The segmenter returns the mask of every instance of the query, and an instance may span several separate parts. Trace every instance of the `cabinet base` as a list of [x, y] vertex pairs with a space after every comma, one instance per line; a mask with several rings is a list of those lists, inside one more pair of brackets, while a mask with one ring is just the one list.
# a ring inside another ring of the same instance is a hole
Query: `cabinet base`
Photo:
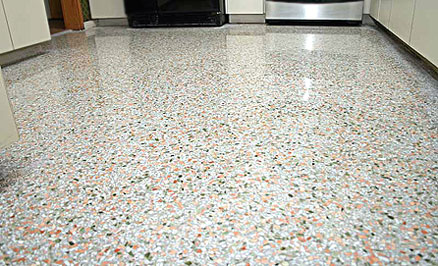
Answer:
[[47, 52], [47, 48], [44, 48], [45, 43], [49, 43], [47, 42], [43, 43], [37, 44], [31, 46], [8, 52], [0, 55], [0, 65], [2, 66], [6, 66], [26, 60], [33, 57], [41, 55]]
[[97, 27], [117, 26], [128, 26], [128, 19], [126, 18], [112, 18], [108, 19], [97, 19], [96, 22]]
[[229, 15], [229, 22], [233, 24], [264, 24], [265, 22], [265, 15], [263, 14], [236, 14], [232, 15]]
[[225, 15], [219, 12], [212, 13], [208, 12], [209, 13], [189, 13], [167, 14], [150, 14], [132, 15], [128, 15], [129, 26], [134, 28], [151, 27], [176, 26], [222, 26], [225, 22]]
[[370, 17], [377, 27], [386, 33], [391, 39], [395, 41], [395, 44], [399, 46], [402, 50], [418, 59], [420, 59], [419, 62], [413, 62], [417, 65], [425, 70], [432, 76], [437, 80], [438, 80], [438, 66], [434, 65], [433, 63], [418, 52], [412, 47], [392, 32], [388, 29], [382, 24], [374, 18], [370, 16]]

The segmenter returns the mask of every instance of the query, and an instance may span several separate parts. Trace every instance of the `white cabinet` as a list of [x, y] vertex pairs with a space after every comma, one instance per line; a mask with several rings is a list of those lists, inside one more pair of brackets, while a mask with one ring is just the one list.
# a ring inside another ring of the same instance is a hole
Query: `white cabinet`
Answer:
[[13, 48], [8, 26], [1, 0], [0, 1], [0, 54], [6, 52], [13, 50]]
[[[378, 21], [382, 24], [387, 27], [389, 27], [390, 18], [391, 14], [392, 4], [393, 0], [381, 0], [380, 2], [379, 13], [379, 17]], [[399, 0], [395, 0], [397, 1]]]
[[416, 0], [415, 13], [412, 26], [412, 32], [410, 40], [410, 44], [412, 47], [438, 67], [438, 0]]
[[371, 5], [371, 15], [381, 23], [385, 27], [399, 37], [403, 41], [433, 64], [438, 67], [438, 0], [372, 0]]
[[371, 0], [370, 9], [370, 16], [377, 20], [379, 19], [379, 14], [380, 0]]
[[11, 36], [14, 49], [18, 49], [38, 43], [50, 40], [50, 33], [43, 0], [2, 0]]
[[13, 142], [18, 140], [18, 135], [15, 123], [11, 109], [5, 86], [0, 67], [0, 126], [0, 148], [3, 148]]
[[118, 18], [124, 18], [126, 17], [124, 5], [124, 1], [122, 0], [90, 0], [89, 2], [90, 4], [90, 8], [92, 19]]
[[226, 13], [229, 14], [260, 14], [264, 14], [264, 0], [226, 0]]
[[[392, 8], [391, 13], [389, 27], [391, 31], [404, 41], [408, 43], [410, 38], [411, 30], [415, 4], [415, 0], [395, 0], [392, 4]], [[422, 1], [424, 0], [419, 0]]]
[[371, 0], [364, 0], [363, 14], [370, 14], [370, 8]]

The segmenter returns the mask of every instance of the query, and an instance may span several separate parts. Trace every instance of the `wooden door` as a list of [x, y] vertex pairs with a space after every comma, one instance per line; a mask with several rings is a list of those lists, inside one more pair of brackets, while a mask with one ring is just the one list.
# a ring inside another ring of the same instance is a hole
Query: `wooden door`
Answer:
[[80, 30], [84, 29], [84, 23], [80, 1], [81, 0], [61, 0], [63, 15], [65, 28], [68, 29], [76, 30]]
[[51, 19], [62, 19], [63, 17], [63, 13], [62, 9], [61, 0], [49, 0], [49, 4], [50, 10]]

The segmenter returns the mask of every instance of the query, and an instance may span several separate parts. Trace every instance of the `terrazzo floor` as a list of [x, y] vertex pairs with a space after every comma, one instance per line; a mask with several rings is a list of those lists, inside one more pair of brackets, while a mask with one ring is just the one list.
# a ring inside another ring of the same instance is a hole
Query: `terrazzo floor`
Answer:
[[342, 27], [227, 25], [220, 28], [194, 28], [148, 29], [102, 28], [60, 36], [44, 47], [46, 54], [3, 68], [21, 137], [19, 142], [0, 152], [0, 264], [71, 264], [92, 265], [112, 263], [167, 265], [290, 265], [438, 264], [438, 82], [423, 70], [417, 60], [404, 52], [388, 37], [374, 26]]

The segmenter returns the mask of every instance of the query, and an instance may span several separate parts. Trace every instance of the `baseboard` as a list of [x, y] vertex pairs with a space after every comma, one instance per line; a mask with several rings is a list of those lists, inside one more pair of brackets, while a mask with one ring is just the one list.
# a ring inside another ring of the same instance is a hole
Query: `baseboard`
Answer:
[[46, 50], [43, 46], [44, 44], [50, 42], [49, 40], [48, 42], [42, 43], [27, 47], [16, 50], [11, 51], [7, 53], [3, 54], [0, 55], [0, 65], [2, 66], [6, 66], [23, 61], [30, 58], [46, 53], [47, 49]]
[[229, 23], [234, 24], [247, 24], [245, 23], [252, 24], [264, 24], [265, 22], [265, 15], [263, 14], [235, 14], [233, 15], [229, 15]]
[[412, 47], [387, 28], [377, 20], [370, 16], [371, 20], [372, 19], [379, 29], [383, 30], [399, 47], [405, 51], [418, 59], [420, 59], [421, 63], [421, 67], [424, 69], [436, 79], [438, 80], [438, 66], [436, 66]]
[[52, 38], [60, 36], [73, 32], [73, 30], [64, 30], [64, 31], [56, 33], [51, 35]]
[[84, 22], [84, 29], [86, 30], [96, 27], [96, 25], [95, 21], [91, 20], [89, 21]]
[[112, 18], [108, 19], [99, 19], [95, 20], [98, 27], [113, 26], [129, 26], [128, 19], [126, 18]]

